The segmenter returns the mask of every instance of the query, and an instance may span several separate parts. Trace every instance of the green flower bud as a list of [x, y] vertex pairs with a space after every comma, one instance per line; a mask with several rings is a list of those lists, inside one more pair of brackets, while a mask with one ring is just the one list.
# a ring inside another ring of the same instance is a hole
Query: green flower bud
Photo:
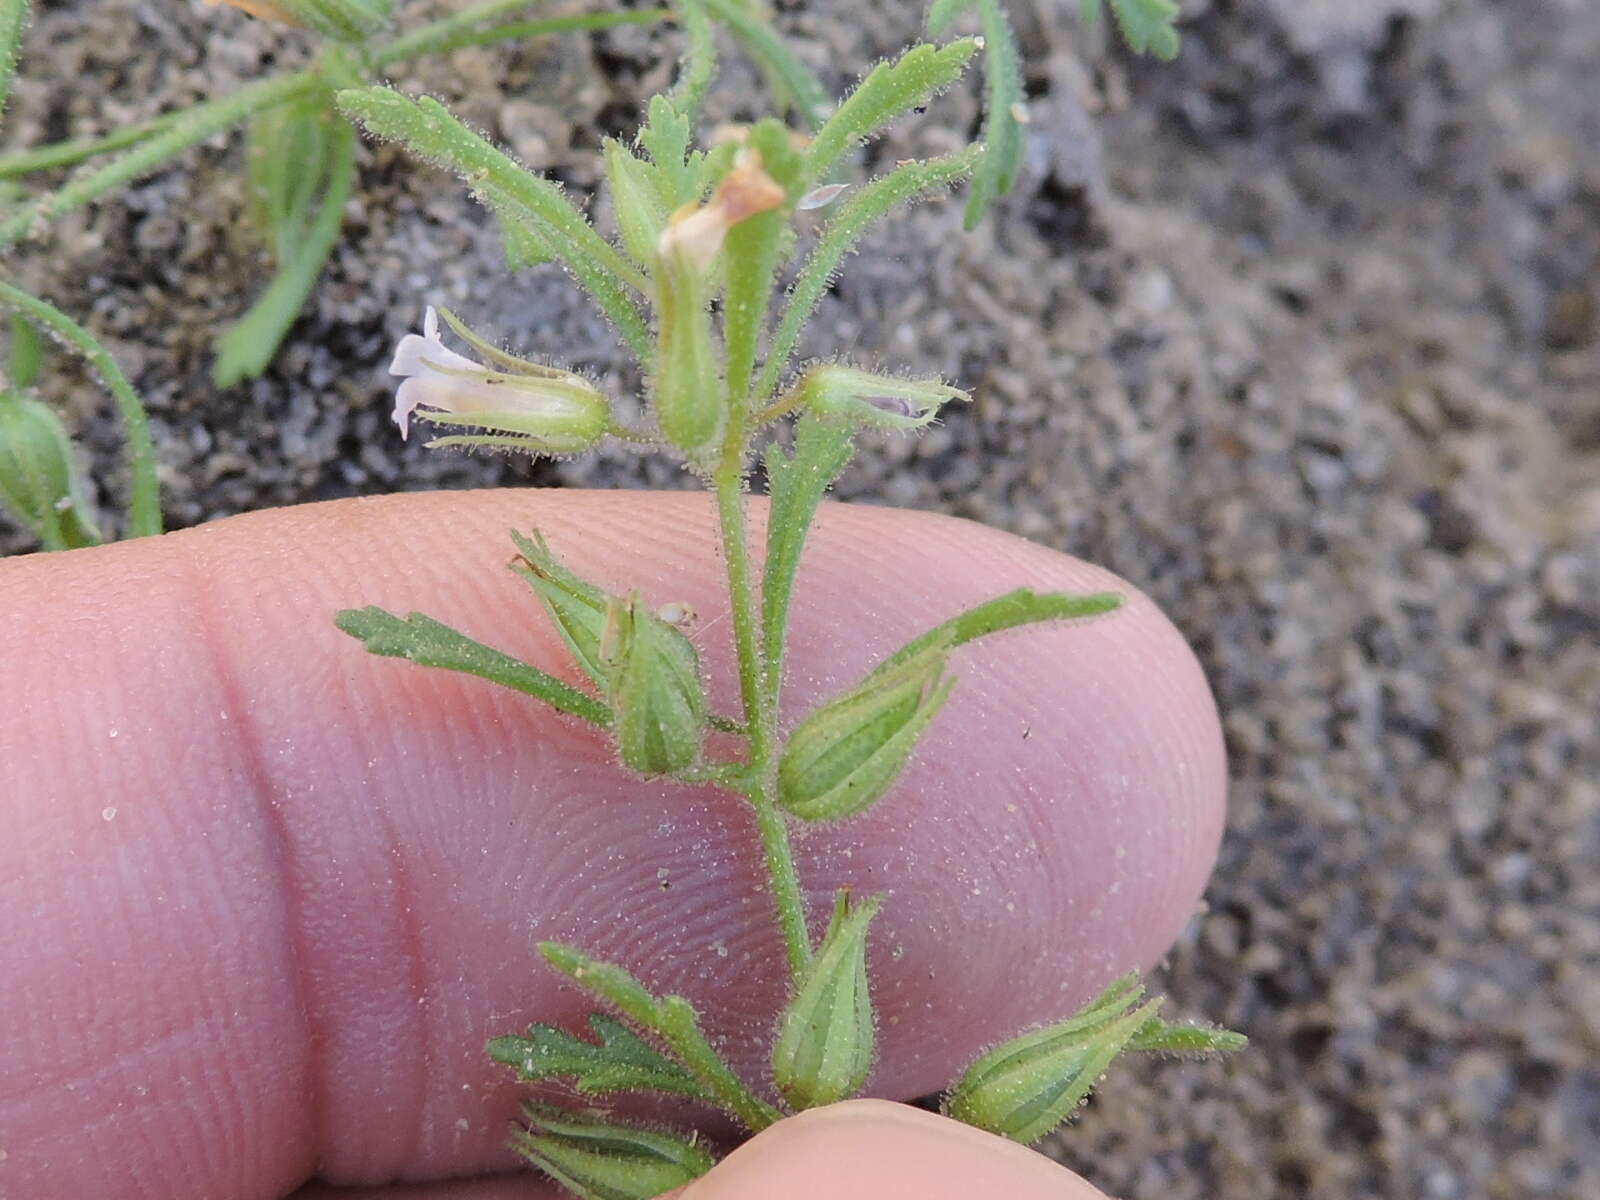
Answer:
[[719, 356], [711, 326], [708, 291], [704, 270], [690, 254], [680, 249], [669, 249], [661, 255], [658, 276], [658, 358], [653, 379], [655, 417], [663, 437], [692, 460], [709, 455], [720, 442], [727, 417], [724, 390], [718, 366]]
[[606, 667], [608, 695], [615, 713], [615, 735], [621, 761], [631, 769], [646, 775], [674, 774], [695, 766], [700, 758], [706, 711], [697, 654], [692, 643], [678, 630], [647, 611], [636, 594], [625, 601], [610, 597], [600, 637], [600, 656]]
[[55, 412], [37, 400], [9, 392], [0, 394], [0, 501], [37, 535], [48, 549], [71, 548], [98, 544], [101, 540], [89, 516], [82, 479], [74, 463], [70, 441]]
[[784, 1013], [773, 1052], [774, 1081], [784, 1097], [798, 1110], [846, 1100], [859, 1090], [871, 1069], [875, 1043], [875, 1028], [865, 959], [868, 927], [882, 899], [874, 896], [851, 909], [848, 891], [841, 891], [828, 929], [797, 993]]
[[956, 681], [943, 676], [947, 647], [936, 644], [889, 670], [872, 676], [854, 690], [831, 701], [807, 716], [789, 737], [779, 763], [778, 803], [792, 814], [806, 820], [822, 821], [846, 818], [862, 812], [886, 792], [903, 769], [920, 735], [943, 705]]
[[574, 1193], [589, 1200], [646, 1200], [690, 1183], [713, 1167], [712, 1155], [692, 1141], [653, 1130], [603, 1121], [542, 1105], [527, 1104], [523, 1109], [531, 1128], [513, 1132], [511, 1146]]
[[1154, 1017], [1162, 1001], [1158, 998], [1128, 1012], [1144, 992], [1135, 975], [1120, 979], [1072, 1018], [1006, 1043], [974, 1062], [949, 1095], [944, 1108], [950, 1117], [1026, 1144], [1037, 1141], [1067, 1118], [1100, 1080], [1110, 1063]]
[[703, 458], [720, 442], [726, 419], [724, 389], [718, 367], [720, 359], [711, 330], [707, 275], [721, 253], [729, 231], [750, 218], [779, 208], [786, 199], [785, 189], [765, 170], [761, 153], [749, 146], [736, 153], [733, 164], [704, 205], [688, 205], [672, 215], [656, 244], [659, 358], [654, 380], [656, 419], [664, 437], [692, 459]]
[[789, 408], [808, 411], [822, 417], [843, 421], [857, 426], [899, 432], [920, 429], [933, 422], [942, 404], [953, 400], [970, 401], [969, 394], [937, 381], [909, 380], [836, 365], [824, 365], [808, 369], [789, 394]]
[[535, 533], [531, 539], [513, 532], [512, 536], [521, 556], [511, 565], [533, 588], [579, 666], [597, 685], [606, 686], [608, 671], [601, 659], [600, 644], [609, 598], [605, 592], [577, 576], [558, 561], [540, 534]]

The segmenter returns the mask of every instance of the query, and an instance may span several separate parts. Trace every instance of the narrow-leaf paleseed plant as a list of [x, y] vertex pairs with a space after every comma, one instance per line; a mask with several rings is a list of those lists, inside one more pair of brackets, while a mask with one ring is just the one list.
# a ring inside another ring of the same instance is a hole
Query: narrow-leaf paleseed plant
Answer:
[[[578, 576], [538, 531], [513, 533], [515, 569], [570, 651], [576, 686], [420, 614], [361, 607], [338, 613], [337, 624], [373, 653], [484, 677], [609, 733], [620, 764], [636, 775], [725, 788], [748, 803], [761, 842], [773, 915], [788, 965], [787, 1004], [776, 1017], [767, 1079], [743, 1079], [722, 1060], [686, 998], [656, 994], [621, 965], [595, 960], [579, 946], [543, 943], [543, 958], [596, 1000], [585, 1035], [543, 1024], [490, 1041], [487, 1052], [530, 1084], [562, 1079], [583, 1096], [644, 1093], [688, 1098], [721, 1109], [752, 1133], [792, 1113], [856, 1096], [874, 1063], [875, 1022], [866, 948], [883, 898], [842, 889], [819, 937], [814, 937], [790, 844], [792, 827], [857, 817], [892, 789], [958, 681], [951, 665], [961, 647], [1004, 629], [1115, 613], [1120, 597], [1012, 591], [955, 616], [887, 656], [863, 678], [780, 733], [786, 640], [797, 569], [814, 514], [864, 431], [916, 432], [967, 395], [941, 380], [883, 375], [835, 362], [792, 368], [797, 339], [838, 267], [867, 230], [897, 208], [955, 186], [985, 160], [982, 146], [937, 159], [903, 162], [869, 182], [844, 185], [854, 148], [958, 80], [977, 48], [975, 39], [919, 45], [869, 73], [807, 138], [770, 117], [701, 149], [692, 134], [713, 69], [711, 40], [700, 39], [674, 92], [653, 98], [634, 145], [607, 141], [604, 166], [619, 239], [606, 238], [554, 183], [527, 171], [432, 100], [368, 86], [337, 92], [338, 109], [370, 132], [456, 174], [499, 219], [512, 258], [559, 261], [604, 312], [638, 360], [648, 387], [648, 427], [626, 425], [609, 399], [583, 376], [511, 355], [434, 308], [394, 352], [397, 425], [431, 427], [431, 444], [573, 456], [613, 436], [673, 454], [714, 493], [741, 701], [736, 714], [719, 713], [705, 693], [698, 652], [674, 606], [652, 611], [637, 592]], [[952, 1084], [944, 1103], [950, 1117], [1028, 1143], [1063, 1122], [1123, 1051], [1231, 1051], [1245, 1042], [1237, 1033], [1166, 1022], [1135, 976], [1117, 981], [1079, 1012], [989, 1051]], [[531, 1103], [513, 1145], [577, 1195], [615, 1200], [656, 1195], [703, 1174], [713, 1162], [700, 1138]], [[758, 579], [745, 517], [748, 483], [760, 450], [771, 504]], [[824, 216], [805, 250], [794, 218], [807, 209]], [[440, 319], [472, 354], [448, 348]]]

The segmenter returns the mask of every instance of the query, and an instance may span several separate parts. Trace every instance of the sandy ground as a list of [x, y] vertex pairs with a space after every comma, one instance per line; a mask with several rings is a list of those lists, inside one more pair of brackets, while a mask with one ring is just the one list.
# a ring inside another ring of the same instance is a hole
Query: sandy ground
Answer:
[[[1600, 720], [1600, 85], [1600, 9], [1576, 0], [1191, 0], [1184, 55], [1170, 67], [1135, 60], [1074, 22], [1067, 0], [1017, 0], [1033, 117], [1022, 184], [982, 230], [963, 236], [956, 204], [930, 206], [876, 236], [823, 308], [807, 350], [945, 373], [979, 398], [925, 438], [876, 445], [841, 484], [841, 495], [967, 515], [1109, 565], [1157, 597], [1200, 651], [1226, 718], [1233, 773], [1231, 827], [1206, 904], [1162, 980], [1181, 1008], [1249, 1031], [1253, 1051], [1227, 1064], [1123, 1069], [1051, 1150], [1113, 1192], [1131, 1197], [1592, 1197], [1600, 1194]], [[60, 225], [20, 261], [21, 276], [103, 334], [151, 404], [174, 524], [311, 498], [506, 482], [683, 486], [670, 467], [623, 454], [542, 468], [403, 448], [385, 429], [385, 354], [427, 300], [447, 300], [481, 328], [631, 389], [609, 333], [550, 271], [506, 278], [497, 235], [452, 183], [385, 150], [367, 151], [343, 246], [270, 375], [220, 395], [208, 385], [207, 337], [241, 309], [262, 267], [241, 212], [238, 143], [220, 137], [172, 169]], [[298, 41], [200, 7], [107, 0], [41, 6], [5, 131], [13, 145], [103, 129], [299, 57]], [[405, 75], [579, 190], [593, 186], [598, 132], [627, 132], [640, 97], [664, 83], [663, 34], [633, 30], [494, 53], [470, 50]], [[787, 4], [783, 23], [832, 84], [914, 34], [913, 5]], [[45, 388], [70, 414], [113, 500], [120, 487], [116, 428], [97, 390], [61, 373]], [[867, 164], [948, 148], [976, 117], [972, 93], [960, 90], [878, 148]], [[726, 115], [748, 114], [754, 76], [734, 69], [716, 99]]]

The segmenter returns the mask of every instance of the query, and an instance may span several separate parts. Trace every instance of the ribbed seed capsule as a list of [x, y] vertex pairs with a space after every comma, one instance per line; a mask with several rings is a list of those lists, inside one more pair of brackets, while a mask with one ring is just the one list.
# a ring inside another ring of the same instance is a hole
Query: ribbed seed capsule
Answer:
[[586, 1200], [644, 1200], [685, 1185], [709, 1171], [714, 1162], [708, 1152], [691, 1142], [666, 1133], [586, 1118], [546, 1106], [529, 1104], [523, 1109], [530, 1127], [513, 1133], [512, 1146], [545, 1172]]
[[794, 730], [785, 746], [779, 766], [779, 803], [790, 813], [808, 821], [836, 820], [858, 814], [880, 798], [897, 779], [920, 735], [947, 699], [955, 679], [944, 677], [946, 648], [937, 644], [814, 711]]
[[875, 1046], [875, 1025], [865, 961], [868, 927], [880, 904], [880, 898], [872, 897], [851, 908], [847, 892], [840, 892], [831, 922], [797, 994], [784, 1012], [773, 1054], [774, 1082], [796, 1110], [825, 1105], [851, 1097], [860, 1089], [871, 1068]]
[[649, 613], [636, 594], [624, 600], [611, 596], [601, 631], [599, 652], [607, 673], [607, 690], [615, 715], [615, 735], [621, 761], [631, 769], [647, 775], [674, 774], [696, 765], [700, 757], [706, 711], [696, 649], [680, 631]]
[[1081, 1104], [1115, 1058], [1156, 1013], [1162, 1003], [1159, 997], [1130, 1012], [1143, 990], [1134, 977], [1124, 977], [1070, 1019], [1010, 1041], [980, 1058], [967, 1071], [945, 1101], [948, 1116], [1029, 1145], [1050, 1132]]

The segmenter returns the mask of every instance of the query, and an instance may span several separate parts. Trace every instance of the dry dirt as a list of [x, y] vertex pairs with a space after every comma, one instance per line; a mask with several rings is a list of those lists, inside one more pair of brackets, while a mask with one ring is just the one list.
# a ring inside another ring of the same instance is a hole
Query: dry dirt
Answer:
[[[1134, 1197], [1592, 1197], [1600, 1195], [1600, 474], [1600, 8], [1575, 0], [1188, 0], [1184, 53], [1170, 66], [1131, 59], [1062, 0], [1016, 0], [1033, 113], [1021, 186], [975, 235], [961, 233], [959, 204], [930, 205], [874, 237], [822, 309], [808, 351], [945, 373], [979, 398], [925, 438], [876, 445], [841, 484], [840, 495], [967, 515], [1105, 564], [1156, 596], [1199, 650], [1225, 716], [1233, 770], [1230, 830], [1207, 902], [1161, 980], [1178, 1007], [1249, 1031], [1253, 1050], [1226, 1065], [1144, 1065], [1118, 1073], [1053, 1151], [1113, 1193]], [[20, 260], [20, 277], [102, 334], [151, 404], [173, 524], [323, 497], [511, 482], [683, 486], [668, 467], [626, 454], [544, 468], [423, 453], [388, 436], [385, 354], [428, 299], [451, 302], [478, 327], [631, 388], [611, 335], [550, 271], [506, 279], [497, 235], [453, 183], [386, 150], [367, 151], [343, 246], [269, 376], [220, 394], [209, 386], [208, 336], [243, 307], [262, 266], [242, 224], [237, 141], [217, 138], [173, 168], [59, 225]], [[11, 145], [97, 130], [234, 84], [300, 54], [298, 40], [195, 5], [43, 3], [5, 128]], [[597, 137], [630, 129], [639, 98], [667, 80], [670, 34], [636, 29], [497, 52], [466, 51], [400, 78], [449, 99], [472, 120], [581, 191], [594, 185]], [[914, 35], [917, 5], [787, 3], [780, 21], [831, 85]], [[45, 388], [71, 415], [112, 502], [121, 488], [117, 429], [97, 390], [61, 372]], [[963, 89], [873, 151], [878, 162], [950, 147], [976, 120], [974, 94]], [[747, 116], [755, 77], [734, 69], [716, 98], [723, 114]]]

